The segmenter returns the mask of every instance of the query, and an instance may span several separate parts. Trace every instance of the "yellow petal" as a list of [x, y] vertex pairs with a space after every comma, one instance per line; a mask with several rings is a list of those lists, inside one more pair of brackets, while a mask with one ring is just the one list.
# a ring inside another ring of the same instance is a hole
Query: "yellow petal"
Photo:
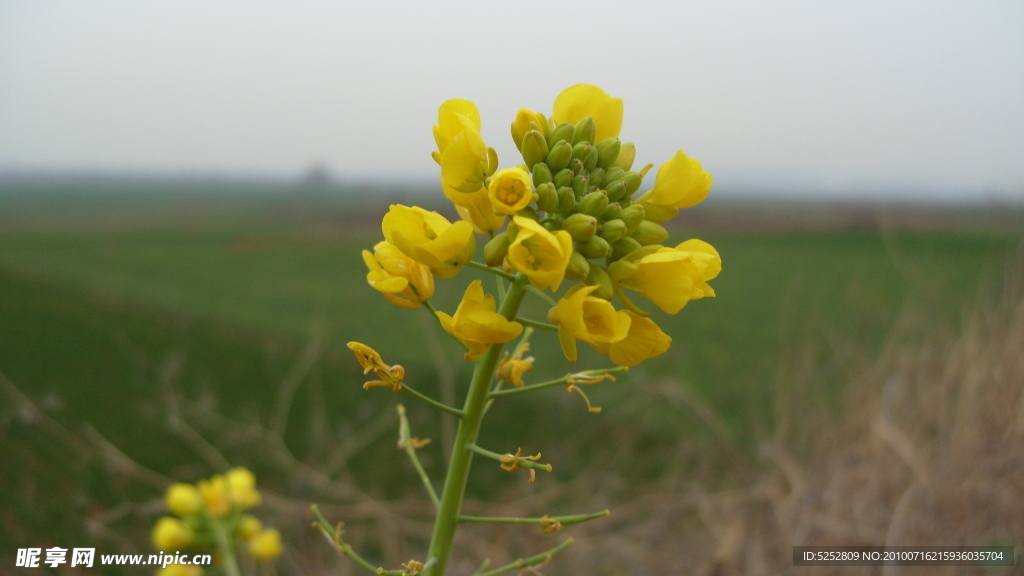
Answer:
[[597, 343], [591, 344], [598, 352], [607, 356], [618, 365], [630, 367], [637, 365], [643, 361], [660, 355], [667, 351], [671, 343], [671, 338], [662, 331], [651, 319], [638, 316], [630, 312], [626, 311], [631, 320], [630, 326], [627, 336], [618, 342], [610, 343]]
[[531, 176], [524, 170], [518, 167], [514, 167], [501, 170], [495, 173], [491, 179], [488, 191], [489, 198], [495, 210], [501, 214], [514, 215], [531, 203], [533, 192], [533, 185]]
[[553, 118], [556, 125], [563, 122], [573, 124], [587, 116], [593, 117], [597, 128], [595, 141], [599, 142], [607, 138], [618, 136], [621, 129], [623, 114], [623, 100], [616, 98], [612, 98], [600, 88], [589, 84], [579, 84], [568, 88], [559, 94], [554, 103]]

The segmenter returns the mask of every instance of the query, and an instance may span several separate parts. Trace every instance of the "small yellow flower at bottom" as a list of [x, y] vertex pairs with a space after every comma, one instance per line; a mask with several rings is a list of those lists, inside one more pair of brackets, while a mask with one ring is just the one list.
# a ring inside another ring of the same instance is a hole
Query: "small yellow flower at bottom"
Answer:
[[248, 551], [253, 558], [259, 561], [266, 561], [274, 559], [282, 553], [282, 546], [279, 532], [275, 529], [262, 530], [250, 539], [248, 543]]
[[362, 388], [367, 389], [374, 386], [390, 386], [393, 391], [399, 391], [405, 374], [404, 368], [399, 365], [390, 366], [384, 363], [379, 353], [367, 345], [353, 341], [346, 345], [353, 351], [365, 374], [373, 371], [382, 380], [366, 382]]
[[154, 526], [151, 536], [154, 547], [158, 550], [166, 552], [174, 552], [179, 551], [191, 544], [194, 540], [194, 535], [192, 530], [178, 519], [167, 516], [159, 519]]
[[496, 312], [496, 304], [493, 296], [484, 294], [481, 280], [476, 280], [470, 283], [454, 316], [438, 311], [437, 315], [443, 327], [447, 332], [461, 341], [470, 349], [465, 355], [466, 360], [473, 361], [480, 357], [490, 344], [507, 342], [519, 336], [523, 329], [520, 323], [508, 320]]

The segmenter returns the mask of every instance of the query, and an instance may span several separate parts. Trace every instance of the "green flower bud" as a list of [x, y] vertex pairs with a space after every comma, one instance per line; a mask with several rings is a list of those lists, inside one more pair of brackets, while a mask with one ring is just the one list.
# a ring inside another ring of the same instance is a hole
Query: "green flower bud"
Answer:
[[572, 140], [574, 129], [573, 125], [566, 123], [562, 123], [551, 132], [548, 139], [549, 148], [552, 148], [561, 141], [568, 141]]
[[545, 162], [553, 172], [557, 172], [567, 167], [572, 157], [572, 145], [568, 142], [564, 140], [558, 142], [550, 148], [547, 154]]
[[617, 241], [611, 245], [611, 258], [617, 260], [637, 249], [641, 247], [640, 243], [631, 237], [626, 237]]
[[586, 194], [579, 202], [577, 206], [577, 212], [594, 216], [600, 215], [608, 206], [608, 196], [602, 191], [597, 191]]
[[510, 243], [507, 232], [503, 232], [494, 236], [484, 247], [483, 252], [486, 263], [490, 266], [495, 267], [500, 265], [507, 254]]
[[599, 155], [598, 150], [594, 147], [590, 147], [587, 156], [584, 160], [584, 166], [588, 171], [593, 169], [597, 166], [599, 159]]
[[514, 222], [510, 220], [507, 227], [505, 232], [510, 243], [515, 241], [519, 228]]
[[631, 237], [637, 241], [640, 245], [645, 246], [659, 244], [668, 238], [669, 235], [666, 229], [660, 225], [649, 220], [643, 220], [633, 233]]
[[596, 124], [592, 116], [588, 116], [577, 122], [574, 128], [573, 139], [573, 144], [581, 142], [594, 142], [596, 131]]
[[585, 242], [593, 237], [597, 230], [598, 221], [591, 215], [577, 213], [570, 216], [566, 217], [562, 224], [562, 229], [568, 232], [573, 239], [578, 242]]
[[549, 167], [543, 162], [539, 162], [533, 166], [531, 175], [534, 185], [539, 186], [545, 183], [553, 182], [553, 177]]
[[587, 258], [579, 252], [574, 250], [571, 256], [565, 272], [565, 278], [570, 280], [579, 281], [584, 280], [589, 274], [591, 269], [591, 265]]
[[601, 214], [599, 217], [599, 220], [606, 221], [618, 218], [622, 210], [620, 204], [616, 203], [610, 203], [607, 207]]
[[524, 135], [521, 149], [523, 157], [527, 166], [531, 169], [536, 163], [545, 161], [549, 153], [547, 142], [542, 133], [537, 130], [530, 130]]
[[624, 260], [619, 260], [610, 264], [607, 270], [612, 280], [618, 282], [628, 278], [637, 272], [638, 268], [635, 264]]
[[575, 175], [573, 171], [566, 168], [557, 172], [553, 178], [553, 182], [557, 189], [566, 186], [570, 186]]
[[646, 210], [646, 219], [655, 223], [659, 223], [667, 221], [675, 217], [679, 213], [679, 209], [673, 206], [663, 206], [643, 203], [643, 206]]
[[624, 196], [626, 191], [627, 184], [619, 179], [610, 183], [606, 188], [606, 190], [610, 200], [618, 200]]
[[635, 157], [636, 151], [633, 143], [625, 143], [621, 145], [618, 156], [614, 162], [611, 165], [626, 171], [631, 170]]
[[626, 183], [626, 190], [625, 197], [631, 197], [639, 188], [642, 182], [643, 176], [639, 173], [630, 171], [622, 174], [617, 178], [618, 181], [622, 181]]
[[577, 175], [582, 175], [584, 172], [584, 167], [582, 161], [578, 159], [574, 158], [570, 160], [568, 165], [569, 169], [573, 171]]
[[[556, 188], [553, 183], [547, 182], [538, 186], [536, 193], [538, 197], [537, 202], [538, 209], [548, 213], [557, 210], [559, 202]], [[543, 164], [539, 164], [536, 166], [543, 166]]]
[[540, 218], [539, 214], [533, 207], [528, 205], [517, 213], [518, 216], [526, 217], [539, 222]]
[[588, 286], [598, 286], [597, 290], [591, 293], [591, 295], [608, 300], [611, 300], [614, 296], [614, 292], [611, 279], [608, 272], [599, 265], [595, 264], [590, 267], [589, 275], [588, 273], [585, 282]]
[[604, 177], [605, 171], [600, 168], [596, 168], [589, 171], [589, 180], [591, 184], [600, 188], [602, 187], [602, 182]]
[[637, 204], [623, 209], [618, 217], [626, 224], [627, 230], [627, 235], [631, 235], [645, 218], [646, 211], [644, 206]]
[[577, 176], [573, 178], [571, 186], [577, 198], [581, 197], [585, 194], [588, 184], [588, 179], [584, 176]]
[[612, 167], [605, 170], [604, 175], [601, 182], [601, 186], [607, 188], [611, 182], [617, 180], [618, 176], [625, 172], [620, 168]]
[[568, 213], [574, 210], [576, 206], [576, 201], [575, 194], [571, 188], [567, 186], [563, 186], [557, 190], [559, 204], [557, 211], [563, 213]]
[[556, 213], [549, 213], [542, 221], [543, 226], [550, 231], [561, 230], [563, 222], [565, 218], [563, 215]]
[[492, 176], [496, 171], [498, 167], [499, 163], [497, 153], [495, 149], [488, 147], [487, 149], [488, 157], [488, 161], [486, 171], [486, 176]]
[[612, 219], [603, 224], [600, 235], [611, 244], [627, 235], [627, 228], [625, 223], [619, 219]]
[[597, 165], [602, 168], [607, 168], [611, 166], [614, 161], [618, 158], [621, 147], [621, 141], [617, 138], [612, 137], [601, 141], [596, 147], [599, 153], [599, 159]]
[[577, 250], [582, 254], [589, 259], [594, 259], [605, 258], [611, 253], [612, 249], [611, 245], [606, 240], [596, 235], [585, 242], [577, 243]]
[[573, 152], [572, 156], [574, 159], [578, 159], [582, 162], [585, 161], [589, 153], [589, 150], [593, 147], [587, 142], [579, 142], [573, 146]]

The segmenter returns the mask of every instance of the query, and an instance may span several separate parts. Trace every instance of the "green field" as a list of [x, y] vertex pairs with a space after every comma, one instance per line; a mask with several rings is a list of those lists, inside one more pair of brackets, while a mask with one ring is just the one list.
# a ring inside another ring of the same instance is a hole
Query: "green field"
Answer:
[[[448, 357], [459, 394], [471, 368], [424, 310], [407, 311], [391, 305], [366, 285], [359, 251], [380, 240], [375, 221], [386, 209], [385, 203], [357, 204], [346, 198], [151, 193], [151, 197], [58, 195], [7, 195], [0, 203], [0, 371], [59, 424], [79, 435], [87, 424], [137, 462], [162, 474], [190, 481], [210, 472], [191, 446], [166, 429], [166, 398], [176, 393], [239, 421], [272, 424], [278, 416], [279, 388], [311, 340], [322, 337], [323, 349], [299, 383], [283, 438], [298, 459], [312, 463], [328, 459], [335, 445], [377, 428], [347, 462], [351, 480], [382, 500], [417, 496], [415, 478], [393, 445], [393, 431], [380, 420], [396, 399], [382, 389], [361, 391], [362, 375], [344, 344], [353, 339], [373, 345], [389, 361], [405, 365], [411, 383], [434, 396], [443, 396], [431, 346], [439, 346]], [[509, 401], [486, 422], [482, 444], [544, 450], [561, 457], [556, 476], [565, 481], [585, 467], [605, 466], [639, 483], [662, 474], [660, 452], [682, 434], [693, 438], [696, 447], [713, 445], [712, 434], [697, 414], [682, 415], [649, 391], [666, 377], [698, 396], [720, 417], [732, 442], [750, 452], [773, 428], [773, 397], [799, 370], [814, 370], [825, 409], [838, 411], [849, 372], [874, 358], [900, 315], [910, 309], [927, 313], [939, 325], [955, 325], [965, 306], [995, 295], [1021, 239], [1010, 226], [991, 225], [974, 210], [970, 225], [958, 225], [956, 210], [947, 209], [929, 225], [914, 224], [916, 209], [902, 207], [896, 224], [836, 228], [827, 224], [832, 213], [850, 209], [824, 206], [809, 213], [825, 217], [823, 226], [778, 226], [778, 214], [749, 215], [729, 226], [730, 207], [719, 208], [712, 223], [673, 231], [673, 242], [697, 236], [716, 246], [725, 266], [713, 285], [719, 297], [692, 302], [677, 316], [654, 315], [674, 343], [667, 354], [591, 391], [591, 398], [606, 411], [590, 416], [579, 398], [554, 389]], [[106, 472], [74, 458], [74, 451], [35, 416], [22, 414], [6, 399], [0, 412], [0, 450], [7, 462], [0, 473], [0, 550], [85, 535], [80, 518], [122, 501], [151, 499], [157, 492], [134, 483], [108, 483]], [[552, 333], [535, 336], [536, 381], [569, 370]], [[648, 453], [619, 454], [610, 462], [600, 439], [614, 439], [624, 428], [636, 431]], [[438, 284], [435, 306], [451, 312], [472, 272]], [[418, 435], [441, 438], [439, 420], [406, 397]], [[273, 468], [225, 439], [226, 454], [274, 481]], [[508, 480], [489, 469], [470, 488], [478, 497], [501, 494]], [[578, 364], [583, 368], [607, 365], [607, 360], [588, 350]], [[547, 307], [536, 298], [526, 307], [531, 317], [543, 320]], [[128, 534], [145, 522], [137, 517], [112, 526]], [[427, 451], [429, 467], [442, 462], [441, 441]]]

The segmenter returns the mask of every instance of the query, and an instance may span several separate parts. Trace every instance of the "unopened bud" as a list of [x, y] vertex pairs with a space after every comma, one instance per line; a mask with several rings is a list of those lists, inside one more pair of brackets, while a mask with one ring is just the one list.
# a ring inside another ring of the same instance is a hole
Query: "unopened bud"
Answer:
[[614, 282], [619, 282], [628, 278], [637, 272], [638, 267], [634, 264], [625, 260], [619, 260], [610, 264], [607, 269], [610, 277]]
[[558, 142], [549, 149], [545, 162], [552, 171], [556, 172], [567, 167], [572, 157], [572, 145], [568, 142], [563, 140]]
[[573, 178], [571, 186], [577, 198], [581, 197], [585, 194], [588, 184], [588, 179], [584, 176], [580, 175]]
[[597, 149], [594, 147], [590, 147], [587, 157], [584, 161], [584, 167], [589, 171], [595, 169], [597, 166], [599, 158], [599, 154]]
[[621, 145], [618, 156], [614, 162], [611, 165], [626, 171], [631, 170], [635, 157], [636, 151], [633, 143], [625, 143]]
[[611, 247], [611, 257], [616, 260], [620, 259], [627, 254], [641, 247], [640, 243], [631, 237], [625, 237], [615, 242]]
[[561, 229], [564, 218], [563, 214], [551, 213], [546, 216], [542, 221], [542, 225], [549, 231], [556, 231]]
[[537, 130], [530, 130], [524, 135], [521, 148], [522, 155], [528, 167], [532, 169], [535, 164], [539, 162], [543, 162], [547, 157], [549, 152], [546, 140], [541, 132]]
[[572, 156], [574, 159], [578, 159], [582, 162], [585, 161], [590, 149], [591, 149], [591, 145], [587, 142], [580, 142], [573, 145], [573, 152]]
[[623, 209], [619, 216], [620, 219], [626, 224], [627, 230], [627, 235], [631, 235], [645, 218], [645, 207], [642, 205], [636, 204]]
[[661, 223], [669, 220], [675, 217], [679, 213], [679, 209], [673, 206], [665, 206], [642, 203], [641, 205], [646, 209], [646, 219], [656, 223]]
[[585, 214], [578, 213], [570, 216], [566, 217], [562, 225], [562, 229], [568, 232], [574, 241], [584, 242], [592, 238], [595, 234], [597, 230], [597, 221], [595, 217]]
[[582, 161], [574, 158], [570, 160], [568, 165], [569, 169], [573, 171], [577, 176], [584, 174], [584, 167]]
[[614, 202], [608, 205], [604, 212], [603, 211], [599, 217], [599, 220], [606, 221], [618, 218], [618, 217], [622, 210], [621, 204]]
[[493, 175], [496, 171], [498, 167], [499, 163], [497, 153], [495, 149], [488, 147], [487, 150], [488, 157], [488, 161], [485, 175], [489, 177]]
[[598, 186], [596, 187], [601, 188], [605, 172], [602, 168], [595, 168], [590, 170], [589, 171], [589, 178], [591, 185]]
[[596, 133], [596, 124], [592, 116], [588, 116], [577, 122], [574, 128], [573, 139], [573, 144], [581, 142], [594, 142]]
[[614, 292], [611, 279], [608, 272], [598, 264], [595, 264], [590, 267], [589, 275], [588, 273], [585, 283], [590, 286], [598, 286], [597, 290], [591, 293], [591, 295], [608, 300], [611, 300], [614, 296]]
[[558, 207], [558, 211], [562, 213], [569, 213], [576, 207], [576, 200], [575, 195], [571, 187], [563, 186], [557, 190], [559, 204]]
[[562, 123], [549, 134], [548, 143], [550, 148], [553, 148], [559, 141], [571, 141], [574, 133], [574, 126], [567, 123]]
[[[538, 197], [537, 202], [538, 209], [547, 212], [551, 212], [557, 210], [559, 204], [558, 199], [557, 191], [553, 183], [548, 182], [538, 186], [536, 193]], [[536, 166], [543, 166], [543, 164], [539, 164]]]
[[596, 147], [599, 153], [599, 159], [597, 165], [602, 168], [606, 168], [610, 167], [619, 155], [621, 147], [621, 141], [617, 138], [612, 137], [601, 141]]
[[616, 179], [626, 183], [626, 191], [623, 197], [632, 197], [634, 193], [638, 190], [642, 182], [643, 176], [639, 173], [630, 171], [622, 174]]
[[575, 175], [572, 171], [567, 168], [565, 168], [556, 173], [553, 178], [553, 182], [557, 189], [566, 186], [570, 186]]
[[595, 191], [587, 194], [580, 199], [577, 207], [577, 211], [584, 214], [588, 214], [592, 216], [598, 216], [608, 207], [608, 196], [602, 191]]
[[596, 235], [588, 240], [577, 244], [577, 250], [582, 254], [589, 259], [605, 258], [610, 254], [612, 249], [609, 243], [599, 236]]
[[506, 229], [506, 234], [510, 243], [515, 241], [519, 228], [514, 222], [515, 221], [510, 221]]
[[659, 224], [644, 219], [630, 237], [634, 239], [642, 246], [652, 245], [661, 243], [668, 238], [669, 235], [666, 229]]
[[485, 245], [483, 251], [485, 260], [488, 265], [494, 267], [499, 266], [507, 254], [510, 243], [507, 232], [503, 232], [496, 235], [489, 241]]
[[611, 167], [606, 169], [603, 177], [601, 183], [602, 187], [606, 187], [618, 178], [618, 176], [625, 172], [620, 168], [615, 167]]
[[619, 219], [612, 219], [603, 224], [600, 236], [610, 243], [612, 243], [626, 236], [627, 234], [627, 228], [625, 223]]
[[553, 182], [553, 177], [549, 167], [543, 162], [539, 162], [533, 166], [531, 176], [532, 176], [532, 180], [535, 186], [539, 186], [545, 183]]
[[606, 188], [610, 200], [619, 200], [625, 195], [627, 184], [619, 179], [610, 183]]
[[577, 251], [573, 251], [565, 271], [565, 278], [571, 280], [577, 281], [584, 280], [590, 272], [591, 266], [587, 258]]

